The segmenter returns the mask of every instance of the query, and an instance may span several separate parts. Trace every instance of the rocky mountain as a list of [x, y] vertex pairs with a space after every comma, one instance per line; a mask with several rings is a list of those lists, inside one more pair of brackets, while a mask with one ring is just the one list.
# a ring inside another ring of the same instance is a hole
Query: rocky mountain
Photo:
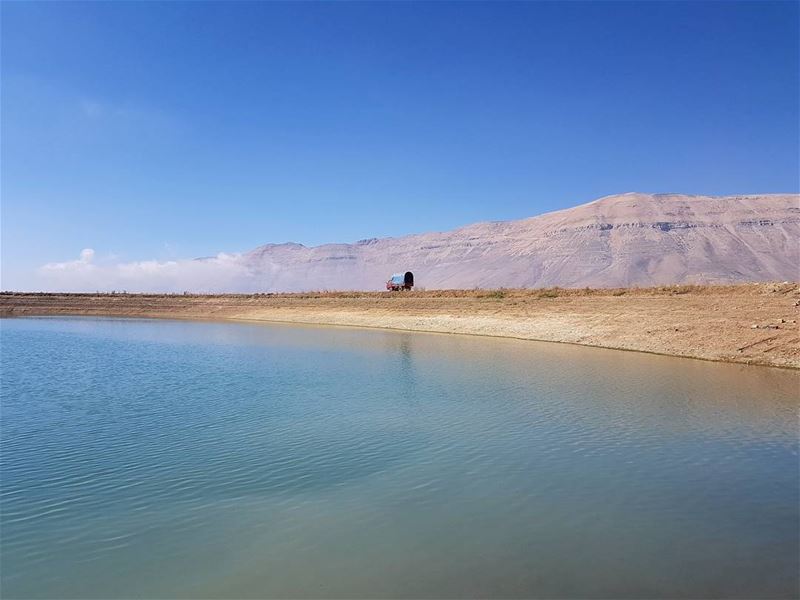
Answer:
[[800, 195], [755, 195], [716, 197], [669, 194], [629, 193], [605, 197], [587, 204], [518, 221], [479, 223], [451, 231], [310, 247], [292, 243], [264, 245], [242, 255], [238, 261], [252, 279], [247, 287], [264, 291], [347, 290], [381, 290], [391, 272], [412, 270], [418, 286], [428, 289], [520, 287], [608, 287], [687, 283], [717, 283], [800, 279]]

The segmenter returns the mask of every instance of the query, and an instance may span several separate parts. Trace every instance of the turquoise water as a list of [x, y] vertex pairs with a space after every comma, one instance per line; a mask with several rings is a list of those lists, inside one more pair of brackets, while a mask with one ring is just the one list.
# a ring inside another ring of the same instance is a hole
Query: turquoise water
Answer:
[[273, 598], [277, 597], [788, 598], [798, 595], [798, 372], [530, 342], [380, 331], [251, 324], [108, 319], [4, 319], [0, 326], [2, 349], [0, 568], [3, 598]]

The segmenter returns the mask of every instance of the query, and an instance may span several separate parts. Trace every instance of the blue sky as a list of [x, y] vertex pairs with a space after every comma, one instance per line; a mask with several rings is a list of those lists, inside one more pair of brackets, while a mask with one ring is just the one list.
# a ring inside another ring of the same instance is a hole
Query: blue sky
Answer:
[[521, 218], [626, 191], [720, 194], [798, 192], [798, 4], [793, 2], [636, 3], [332, 3], [2, 2], [2, 288], [24, 288], [29, 274], [44, 263], [74, 259], [83, 248], [93, 248], [97, 259], [124, 261], [176, 259], [247, 250], [266, 242], [296, 241], [310, 245], [451, 228], [477, 221]]

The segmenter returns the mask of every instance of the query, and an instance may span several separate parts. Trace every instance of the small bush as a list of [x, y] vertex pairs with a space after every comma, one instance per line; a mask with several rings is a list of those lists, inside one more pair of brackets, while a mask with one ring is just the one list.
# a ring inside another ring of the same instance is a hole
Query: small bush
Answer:
[[690, 285], [683, 285], [681, 286], [676, 286], [672, 291], [673, 294], [684, 294], [689, 293], [695, 290], [696, 286]]
[[494, 290], [482, 296], [482, 297], [486, 298], [495, 299], [502, 299], [506, 297], [506, 291], [501, 289], [499, 290]]

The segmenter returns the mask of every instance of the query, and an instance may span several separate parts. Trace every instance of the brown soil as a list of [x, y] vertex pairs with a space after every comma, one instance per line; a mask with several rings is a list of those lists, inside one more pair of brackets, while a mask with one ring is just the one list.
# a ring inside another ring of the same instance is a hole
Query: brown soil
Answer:
[[726, 286], [672, 286], [642, 289], [611, 289], [467, 290], [396, 292], [335, 292], [296, 294], [217, 295], [88, 294], [54, 294], [0, 293], [0, 316], [73, 315], [246, 320], [372, 327], [406, 330], [483, 335], [562, 342], [722, 361], [800, 368], [800, 332], [797, 321], [800, 311], [800, 285], [793, 283]]

